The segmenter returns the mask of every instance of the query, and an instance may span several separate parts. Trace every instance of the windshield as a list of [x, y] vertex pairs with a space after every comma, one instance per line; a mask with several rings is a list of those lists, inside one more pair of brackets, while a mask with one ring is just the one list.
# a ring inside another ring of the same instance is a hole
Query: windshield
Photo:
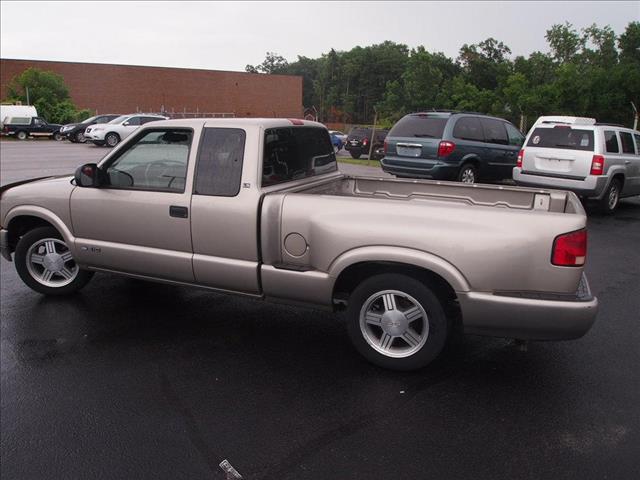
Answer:
[[114, 119], [107, 123], [114, 124], [118, 124], [124, 122], [127, 118], [131, 117], [128, 115], [123, 115]]
[[95, 120], [99, 116], [92, 116], [82, 121], [81, 123], [86, 124], [86, 123], [90, 123]]
[[547, 148], [566, 149], [586, 151], [594, 151], [594, 134], [592, 130], [576, 129], [566, 126], [557, 126], [552, 128], [536, 128], [531, 135], [527, 143], [528, 147]]

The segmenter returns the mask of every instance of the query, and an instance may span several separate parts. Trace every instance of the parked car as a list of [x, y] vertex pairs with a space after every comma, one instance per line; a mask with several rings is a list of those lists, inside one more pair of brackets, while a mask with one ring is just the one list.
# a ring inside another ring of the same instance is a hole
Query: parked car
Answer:
[[[351, 155], [353, 159], [359, 159], [363, 154], [369, 156], [370, 146], [372, 141], [373, 129], [366, 127], [353, 127], [350, 131], [344, 147]], [[383, 154], [383, 148], [385, 139], [388, 133], [388, 130], [382, 129], [376, 129], [372, 157], [374, 159], [382, 158]]]
[[13, 136], [21, 140], [25, 140], [29, 137], [49, 137], [55, 140], [62, 140], [63, 136], [60, 132], [61, 125], [49, 123], [41, 117], [6, 117], [1, 133], [8, 136]]
[[84, 135], [86, 139], [96, 145], [100, 146], [105, 145], [109, 147], [113, 147], [129, 136], [134, 131], [142, 125], [151, 122], [168, 119], [168, 117], [154, 114], [130, 114], [128, 115], [122, 115], [105, 124], [93, 125], [86, 128]]
[[60, 131], [64, 137], [74, 143], [85, 143], [86, 139], [84, 135], [86, 128], [92, 125], [107, 123], [120, 116], [116, 114], [105, 114], [91, 117], [81, 122], [77, 123], [67, 124], [61, 127]]
[[441, 111], [408, 114], [401, 119], [392, 128], [385, 143], [386, 152], [381, 164], [383, 171], [402, 177], [412, 177], [443, 180], [455, 180], [466, 183], [474, 183], [480, 180], [511, 179], [512, 170], [516, 163], [517, 155], [524, 140], [524, 136], [516, 127], [506, 120], [476, 113]]
[[34, 106], [26, 105], [0, 104], [0, 131], [4, 126], [4, 122], [7, 117], [20, 118], [25, 118], [29, 119], [38, 116], [37, 110]]
[[107, 271], [146, 279], [199, 287], [261, 299], [285, 301], [333, 310], [346, 309], [347, 329], [356, 349], [374, 364], [401, 370], [420, 368], [437, 357], [455, 326], [471, 333], [526, 339], [554, 340], [578, 338], [588, 331], [595, 319], [598, 302], [591, 294], [584, 272], [587, 236], [585, 212], [576, 195], [567, 191], [348, 176], [339, 172], [327, 129], [318, 123], [294, 119], [199, 119], [160, 121], [145, 125], [98, 163], [80, 165], [74, 177], [59, 176], [7, 185], [0, 194], [0, 254], [14, 262], [19, 276], [32, 290], [49, 295], [71, 294], [84, 286], [96, 271]]
[[571, 190], [583, 198], [597, 201], [602, 212], [610, 214], [616, 210], [620, 198], [640, 194], [640, 132], [623, 126], [597, 123], [595, 119], [575, 117], [540, 117], [529, 132], [524, 147], [519, 154], [517, 164], [513, 171], [513, 179], [520, 185]]
[[335, 135], [330, 132], [329, 131], [332, 144], [336, 153], [344, 147], [344, 143], [339, 136]]
[[332, 135], [334, 135], [339, 138], [343, 145], [345, 144], [347, 139], [348, 135], [343, 133], [343, 132], [335, 130], [329, 130], [329, 134]]

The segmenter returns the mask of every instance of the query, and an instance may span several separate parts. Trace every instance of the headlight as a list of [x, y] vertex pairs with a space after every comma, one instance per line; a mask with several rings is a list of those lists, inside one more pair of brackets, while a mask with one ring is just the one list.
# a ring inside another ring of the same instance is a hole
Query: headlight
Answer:
[[65, 132], [71, 129], [73, 127], [67, 126], [63, 126], [60, 131], [63, 132]]
[[99, 131], [103, 131], [105, 129], [103, 128], [95, 127], [91, 130], [95, 132]]

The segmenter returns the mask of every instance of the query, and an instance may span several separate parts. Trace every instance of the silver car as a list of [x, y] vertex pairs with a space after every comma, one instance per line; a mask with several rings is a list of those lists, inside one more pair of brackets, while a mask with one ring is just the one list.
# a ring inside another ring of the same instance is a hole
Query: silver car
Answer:
[[519, 153], [517, 164], [513, 171], [513, 179], [519, 185], [570, 190], [584, 198], [597, 200], [603, 213], [613, 213], [617, 207], [620, 198], [640, 194], [640, 132], [617, 125], [595, 123], [595, 119], [575, 117], [540, 117], [528, 133], [523, 149]]

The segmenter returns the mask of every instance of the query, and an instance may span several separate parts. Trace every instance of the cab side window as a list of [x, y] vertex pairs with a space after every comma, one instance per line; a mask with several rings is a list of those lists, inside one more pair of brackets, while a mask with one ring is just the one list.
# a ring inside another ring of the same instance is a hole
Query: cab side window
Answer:
[[458, 139], [484, 142], [484, 133], [479, 119], [475, 117], [462, 117], [457, 121], [453, 131], [453, 136]]
[[106, 168], [107, 185], [112, 188], [159, 191], [182, 193], [185, 189], [187, 166], [193, 131], [185, 129], [155, 129], [145, 131], [120, 155]]
[[125, 122], [123, 123], [127, 123], [127, 126], [137, 126], [141, 125], [141, 117], [131, 117]]
[[204, 128], [202, 136], [197, 161], [194, 194], [231, 197], [237, 195], [240, 190], [246, 133], [243, 129], [223, 128]]
[[622, 149], [623, 153], [635, 154], [635, 151], [633, 139], [631, 133], [627, 132], [619, 132], [622, 145]]
[[45, 125], [45, 123], [42, 119], [38, 118], [34, 118], [34, 126], [41, 126]]
[[636, 147], [636, 151], [639, 156], [640, 154], [640, 135], [636, 134], [634, 134], [635, 141]]
[[494, 119], [486, 118], [482, 118], [481, 122], [483, 129], [485, 140], [488, 144], [489, 143], [504, 145], [508, 145], [508, 139], [505, 127], [503, 122]]
[[519, 130], [510, 123], [506, 123], [505, 125], [507, 132], [509, 143], [509, 145], [516, 146], [522, 146], [525, 138]]
[[606, 152], [611, 153], [619, 153], [620, 151], [617, 138], [615, 131], [604, 131], [605, 143]]

